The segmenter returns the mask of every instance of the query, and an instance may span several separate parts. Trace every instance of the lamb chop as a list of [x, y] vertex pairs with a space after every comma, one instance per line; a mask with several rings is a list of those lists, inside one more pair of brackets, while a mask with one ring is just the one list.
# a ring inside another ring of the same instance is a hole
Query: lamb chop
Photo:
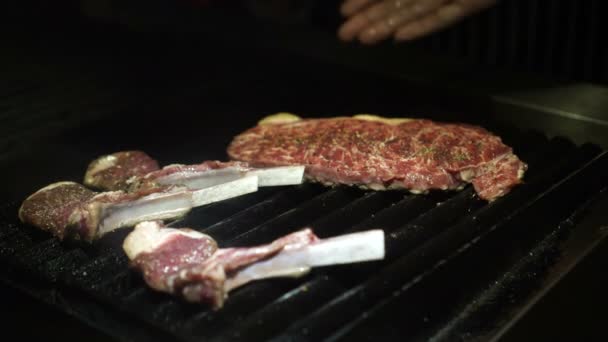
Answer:
[[123, 151], [99, 157], [90, 163], [84, 177], [84, 185], [88, 186], [95, 189], [110, 191], [119, 190], [127, 190], [129, 186], [128, 181], [135, 177], [141, 177], [151, 172], [159, 169], [158, 162], [142, 151], [133, 150], [135, 151]]
[[221, 308], [231, 290], [255, 280], [276, 277], [299, 277], [309, 272], [311, 267], [359, 262], [384, 258], [384, 235], [382, 230], [373, 230], [325, 239], [319, 239], [309, 227], [282, 237], [266, 245], [244, 248], [218, 248], [217, 244], [210, 236], [188, 228], [168, 228], [156, 221], [139, 223], [124, 241], [123, 248], [130, 260], [133, 267], [142, 273], [147, 284], [155, 290], [180, 296], [190, 302], [208, 303], [214, 309]]
[[84, 184], [93, 188], [104, 190], [114, 190], [135, 191], [139, 189], [167, 185], [184, 185], [193, 189], [200, 189], [213, 186], [235, 180], [244, 177], [254, 175], [258, 177], [258, 187], [301, 184], [303, 179], [304, 167], [296, 165], [267, 168], [253, 168], [243, 162], [224, 162], [212, 160], [192, 165], [174, 164], [166, 166], [160, 169], [157, 162], [142, 151], [123, 151], [99, 157], [90, 163], [84, 178]]
[[58, 182], [45, 187], [30, 195], [22, 204], [19, 210], [19, 217], [21, 221], [47, 231], [61, 239], [70, 238], [89, 242], [117, 229], [131, 226], [143, 221], [176, 219], [188, 213], [192, 208], [257, 191], [257, 176], [248, 176], [212, 187], [196, 190], [189, 189], [184, 186], [168, 185], [142, 189], [133, 192], [115, 191], [97, 193], [75, 182]]
[[304, 119], [288, 113], [282, 113], [262, 119], [258, 125], [236, 136], [226, 150], [233, 160], [244, 161], [255, 167], [294, 165], [306, 165], [305, 175], [307, 179], [328, 185], [343, 184], [376, 190], [395, 189], [406, 189], [414, 193], [424, 193], [430, 190], [459, 190], [471, 182], [480, 198], [491, 201], [506, 194], [515, 186], [521, 183], [527, 167], [499, 137], [480, 127], [463, 124], [449, 124], [420, 119], [383, 118], [378, 116], [364, 115], [318, 119]]

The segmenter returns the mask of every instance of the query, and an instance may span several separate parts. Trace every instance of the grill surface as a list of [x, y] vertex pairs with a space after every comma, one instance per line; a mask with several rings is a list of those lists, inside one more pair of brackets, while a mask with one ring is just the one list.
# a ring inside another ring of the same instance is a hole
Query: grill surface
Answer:
[[112, 234], [92, 246], [63, 244], [41, 232], [16, 223], [17, 203], [3, 207], [0, 241], [0, 257], [12, 272], [3, 272], [4, 280], [64, 309], [121, 339], [147, 340], [170, 336], [183, 340], [217, 339], [254, 340], [281, 339], [300, 340], [369, 338], [436, 337], [446, 341], [463, 334], [482, 335], [495, 332], [500, 321], [532, 295], [560, 257], [560, 244], [568, 235], [576, 221], [577, 213], [606, 186], [605, 173], [608, 169], [608, 155], [593, 145], [576, 146], [562, 138], [547, 139], [537, 133], [514, 135], [510, 142], [530, 167], [526, 182], [507, 196], [491, 204], [485, 204], [474, 196], [470, 187], [459, 193], [434, 193], [422, 196], [393, 192], [366, 192], [347, 187], [325, 188], [314, 184], [263, 190], [253, 194], [197, 209], [177, 226], [189, 226], [214, 236], [222, 246], [245, 246], [265, 242], [304, 226], [312, 226], [321, 237], [378, 227], [387, 233], [387, 258], [381, 262], [317, 269], [304, 278], [261, 281], [234, 291], [221, 311], [215, 312], [151, 291], [129, 267], [119, 245], [127, 231]]
[[[120, 340], [146, 341], [163, 340], [287, 340], [298, 341], [371, 339], [400, 340], [406, 338], [447, 340], [495, 336], [595, 244], [602, 240], [604, 232], [580, 224], [608, 184], [608, 154], [593, 144], [575, 145], [568, 139], [496, 125], [487, 113], [474, 114], [479, 103], [460, 107], [436, 92], [417, 97], [425, 91], [399, 83], [311, 63], [284, 65], [280, 56], [267, 60], [249, 55], [253, 62], [273, 66], [274, 74], [260, 74], [255, 68], [237, 67], [239, 59], [209, 57], [206, 67], [195, 68], [196, 55], [181, 69], [179, 63], [189, 51], [181, 50], [165, 62], [163, 55], [154, 57], [153, 46], [140, 55], [125, 56], [116, 74], [107, 68], [90, 70], [85, 62], [77, 67], [87, 70], [92, 92], [113, 89], [127, 104], [106, 102], [114, 117], [68, 130], [50, 144], [37, 145], [3, 169], [10, 179], [20, 180], [7, 186], [13, 202], [0, 206], [0, 280], [56, 307]], [[224, 148], [232, 135], [253, 124], [259, 116], [287, 108], [305, 116], [336, 115], [364, 111], [405, 116], [415, 112], [430, 118], [454, 120], [453, 111], [471, 113], [456, 120], [481, 124], [499, 134], [530, 167], [524, 184], [490, 205], [475, 197], [470, 186], [461, 192], [414, 195], [398, 192], [368, 192], [346, 187], [327, 188], [312, 184], [261, 190], [255, 193], [197, 209], [175, 226], [188, 226], [212, 235], [223, 246], [246, 246], [265, 242], [308, 225], [321, 237], [380, 227], [387, 233], [387, 259], [378, 262], [316, 269], [304, 278], [261, 280], [232, 292], [224, 308], [216, 312], [150, 290], [130, 268], [120, 246], [128, 230], [112, 233], [92, 245], [61, 243], [40, 231], [17, 223], [17, 208], [25, 195], [60, 178], [80, 181], [88, 161], [101, 154], [129, 148], [145, 149], [163, 164], [224, 157]], [[7, 85], [5, 103], [34, 103], [30, 110], [43, 116], [36, 108], [57, 108], [51, 100], [79, 103], [66, 94], [62, 99]], [[87, 57], [98, 61], [108, 57], [98, 50]], [[442, 103], [442, 109], [427, 109], [424, 103]], [[43, 70], [53, 69], [53, 62], [44, 61]], [[336, 98], [335, 88], [349, 95]], [[24, 100], [12, 97], [22, 89]], [[240, 103], [234, 104], [234, 94], [238, 89]], [[73, 111], [92, 107], [77, 105]], [[83, 110], [82, 121], [90, 117]]]

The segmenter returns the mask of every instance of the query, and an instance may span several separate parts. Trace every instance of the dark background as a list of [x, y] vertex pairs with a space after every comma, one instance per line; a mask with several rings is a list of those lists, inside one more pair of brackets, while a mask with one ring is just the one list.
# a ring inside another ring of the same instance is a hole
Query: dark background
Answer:
[[[410, 43], [393, 44], [390, 40], [378, 45], [389, 47], [386, 54], [399, 54], [400, 50], [417, 49], [483, 66], [531, 73], [554, 79], [607, 84], [608, 80], [608, 48], [602, 33], [608, 28], [602, 16], [608, 11], [608, 5], [602, 0], [575, 1], [571, 0], [506, 0], [489, 9], [445, 30]], [[39, 0], [26, 0], [5, 4], [3, 23], [11, 36], [26, 31], [35, 33], [58, 34], [64, 29], [71, 34], [87, 34], [72, 24], [76, 21], [103, 23], [133, 32], [144, 32], [153, 38], [165, 34], [183, 37], [191, 33], [190, 44], [203, 44], [209, 38], [230, 38], [231, 44], [243, 44], [241, 40], [264, 25], [270, 25], [270, 32], [264, 30], [264, 38], [272, 40], [276, 34], [300, 30], [315, 30], [333, 38], [339, 24], [343, 22], [338, 10], [341, 0], [164, 0], [70, 0], [50, 2]], [[361, 50], [371, 48], [360, 45]], [[381, 49], [377, 45], [371, 49]]]

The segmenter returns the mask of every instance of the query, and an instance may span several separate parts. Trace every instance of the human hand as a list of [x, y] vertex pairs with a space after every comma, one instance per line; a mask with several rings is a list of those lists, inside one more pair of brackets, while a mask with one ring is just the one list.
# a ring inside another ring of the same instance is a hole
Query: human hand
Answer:
[[393, 36], [395, 40], [400, 41], [412, 40], [442, 29], [459, 21], [467, 16], [494, 5], [498, 0], [345, 0], [341, 7], [341, 12], [348, 19], [340, 28], [338, 34], [339, 38], [345, 41], [350, 41], [357, 39], [365, 44], [373, 44]]

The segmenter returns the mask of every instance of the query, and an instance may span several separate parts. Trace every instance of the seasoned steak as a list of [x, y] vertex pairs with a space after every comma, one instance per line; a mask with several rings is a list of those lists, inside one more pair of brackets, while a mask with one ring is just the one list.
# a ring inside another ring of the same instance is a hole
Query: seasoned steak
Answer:
[[499, 137], [480, 127], [470, 125], [443, 123], [422, 119], [390, 119], [367, 115], [321, 119], [302, 119], [294, 115], [282, 113], [264, 119], [256, 126], [235, 137], [226, 151], [232, 159], [247, 162], [254, 166], [305, 165], [307, 178], [327, 185], [336, 184], [354, 185], [375, 190], [394, 189], [407, 189], [414, 193], [423, 193], [433, 189], [446, 190], [460, 190], [467, 183], [472, 183], [479, 197], [491, 201], [509, 192], [511, 188], [521, 182], [527, 167]]

